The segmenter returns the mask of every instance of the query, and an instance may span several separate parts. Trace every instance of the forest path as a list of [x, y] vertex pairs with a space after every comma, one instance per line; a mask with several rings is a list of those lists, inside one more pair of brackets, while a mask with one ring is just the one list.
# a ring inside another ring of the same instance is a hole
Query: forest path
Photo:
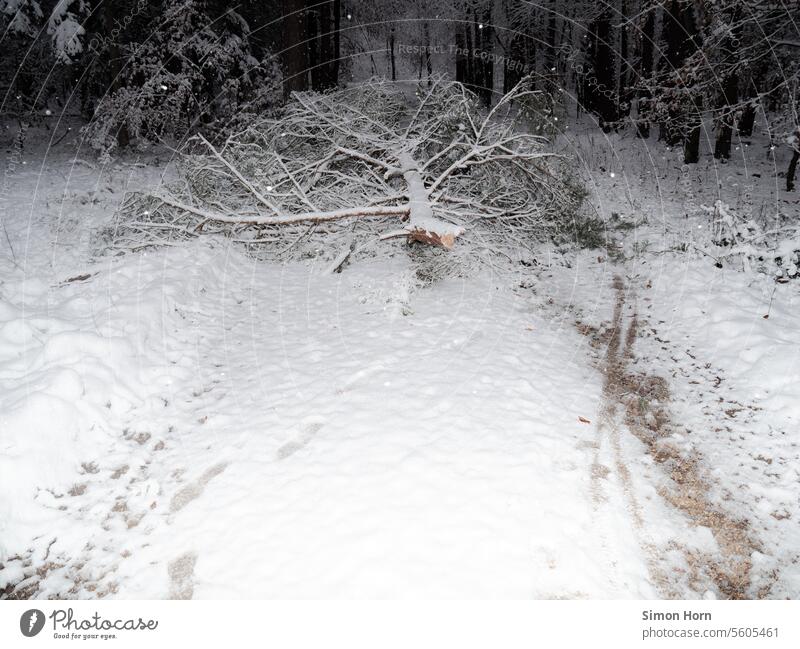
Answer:
[[[239, 593], [255, 596], [506, 596], [539, 597], [652, 596], [643, 556], [631, 536], [632, 524], [623, 504], [612, 498], [613, 514], [599, 521], [588, 491], [590, 427], [579, 421], [579, 412], [593, 418], [599, 385], [569, 344], [518, 297], [479, 281], [445, 283], [409, 293], [409, 269], [369, 265], [327, 280], [302, 269], [283, 269], [280, 289], [256, 281], [225, 296], [205, 278], [203, 301], [223, 300], [221, 327], [209, 327], [209, 320], [189, 320], [196, 332], [180, 356], [191, 356], [194, 374], [212, 379], [186, 399], [199, 424], [190, 436], [174, 437], [171, 459], [187, 481], [169, 500], [187, 504], [170, 508], [169, 525], [157, 528], [135, 563], [146, 564], [154, 585], [168, 573], [171, 596], [203, 597]], [[237, 270], [226, 270], [225, 285], [237, 286]], [[214, 466], [225, 468], [204, 480]]]
[[4, 569], [23, 575], [17, 595], [97, 597], [655, 597], [626, 503], [614, 493], [599, 513], [591, 492], [594, 434], [591, 424], [603, 393], [599, 374], [588, 367], [576, 332], [545, 319], [526, 293], [501, 287], [493, 279], [448, 280], [418, 290], [407, 257], [350, 265], [345, 273], [329, 277], [306, 265], [277, 266], [255, 261], [230, 248], [205, 243], [119, 259], [81, 286], [61, 289], [81, 294], [95, 308], [84, 320], [107, 335], [122, 326], [139, 352], [125, 370], [144, 398], [128, 410], [119, 409], [113, 380], [96, 397], [107, 401], [108, 452], [87, 462], [72, 487], [36, 499], [53, 523], [36, 537], [33, 552], [10, 560]]
[[[643, 338], [665, 342], [648, 317], [641, 315], [635, 288], [625, 282], [619, 273], [613, 276], [613, 312], [610, 320], [594, 326], [578, 320], [577, 330], [586, 336], [597, 355], [596, 364], [603, 373], [603, 402], [597, 427], [597, 452], [592, 468], [592, 491], [598, 503], [604, 502], [604, 479], [612, 469], [621, 479], [620, 484], [634, 523], [637, 539], [648, 557], [651, 577], [665, 597], [685, 597], [687, 590], [697, 594], [714, 593], [719, 597], [738, 599], [769, 596], [776, 574], [759, 577], [757, 585], [752, 581], [752, 558], [765, 550], [748, 516], [740, 510], [734, 514], [724, 496], [725, 490], [711, 471], [704, 453], [703, 429], [693, 444], [681, 443], [685, 428], [675, 419], [672, 390], [675, 380], [699, 384], [700, 372], [666, 379], [663, 366], [652, 366], [644, 352], [639, 358], [634, 347]], [[656, 530], [665, 508], [678, 514], [679, 528], [665, 541]], [[723, 372], [716, 368], [714, 376], [716, 386], [725, 381]], [[605, 464], [600, 460], [603, 447], [608, 447]], [[670, 553], [683, 555], [683, 561], [677, 562]], [[711, 538], [702, 538], [708, 531]]]

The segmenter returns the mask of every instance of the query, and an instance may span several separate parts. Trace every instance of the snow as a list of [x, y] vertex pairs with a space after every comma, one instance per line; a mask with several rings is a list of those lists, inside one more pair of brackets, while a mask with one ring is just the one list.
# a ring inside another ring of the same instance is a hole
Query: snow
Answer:
[[34, 33], [34, 27], [32, 19], [39, 19], [43, 16], [39, 3], [34, 0], [3, 0], [0, 3], [0, 12], [8, 16], [12, 16], [7, 28], [12, 32], [29, 35]]
[[[673, 437], [680, 442], [685, 453], [699, 458], [708, 474], [710, 496], [745, 522], [754, 538], [750, 597], [795, 598], [800, 590], [800, 527], [800, 442], [797, 431], [800, 418], [800, 345], [800, 324], [795, 316], [800, 298], [796, 282], [776, 283], [772, 275], [742, 264], [725, 262], [721, 269], [702, 250], [716, 256], [721, 249], [709, 245], [710, 221], [721, 216], [733, 221], [731, 205], [742, 222], [759, 216], [769, 224], [797, 220], [797, 200], [768, 181], [785, 162], [744, 152], [724, 166], [706, 158], [688, 171], [676, 163], [682, 152], [656, 157], [659, 145], [629, 137], [610, 136], [601, 146], [579, 141], [579, 149], [587, 167], [607, 166], [609, 154], [626, 170], [619, 181], [595, 186], [595, 201], [615, 238], [620, 223], [638, 223], [622, 241], [620, 254], [626, 257], [625, 272], [630, 306], [642, 321], [634, 365], [638, 370], [658, 374], [669, 382]], [[589, 305], [606, 306], [611, 297], [568, 282], [556, 292], [591, 317]], [[581, 277], [607, 271], [608, 265], [585, 253]], [[785, 256], [791, 239], [779, 241], [775, 250]], [[768, 149], [768, 142], [755, 137], [750, 148]], [[716, 202], [711, 215], [694, 201]], [[770, 258], [764, 247], [756, 252]], [[676, 171], [683, 177], [676, 185]]]
[[[692, 557], [715, 559], [728, 551], [717, 529], [669, 500], [676, 484], [650, 446], [633, 432], [619, 404], [610, 403], [607, 330], [618, 309], [621, 339], [635, 338], [625, 371], [643, 381], [661, 378], [670, 388], [660, 404], [671, 420], [661, 443], [696, 461], [709, 503], [748, 523], [748, 597], [798, 597], [800, 484], [797, 286], [733, 268], [718, 269], [704, 256], [662, 252], [709, 216], [683, 217], [680, 194], [648, 192], [632, 184], [638, 173], [627, 169], [593, 189], [604, 214], [616, 211], [638, 228], [614, 232], [628, 261], [612, 263], [597, 251], [540, 250], [539, 265], [511, 277], [489, 274], [422, 284], [401, 241], [390, 258], [351, 260], [341, 273], [330, 273], [333, 257], [283, 264], [256, 260], [225, 239], [208, 236], [175, 246], [123, 255], [98, 255], [92, 232], [108, 222], [126, 186], [157, 187], [164, 165], [119, 163], [95, 168], [26, 148], [26, 166], [15, 169], [1, 214], [15, 252], [0, 242], [0, 586], [40, 597], [197, 598], [317, 598], [588, 598], [725, 597], [712, 571], [692, 565]], [[604, 152], [583, 152], [587, 166], [598, 166]]]
[[[27, 466], [30, 477], [13, 497], [60, 530], [49, 554], [79, 561], [87, 537], [99, 548], [88, 553], [97, 575], [85, 575], [75, 566], [53, 571], [41, 584], [41, 595], [57, 593], [67, 577], [91, 580], [109, 569], [119, 597], [165, 597], [178, 588], [165, 566], [182, 556], [196, 556], [192, 579], [194, 597], [435, 596], [539, 597], [653, 595], [638, 547], [620, 528], [599, 534], [590, 500], [556, 497], [588, 489], [590, 430], [576, 415], [593, 413], [598, 380], [572, 358], [574, 342], [548, 327], [523, 298], [476, 281], [443, 285], [411, 299], [412, 315], [401, 315], [408, 274], [404, 264], [353, 267], [331, 278], [312, 266], [278, 267], [255, 262], [225, 245], [204, 244], [123, 260], [102, 269], [92, 282], [58, 288], [59, 294], [90, 293], [84, 327], [94, 321], [111, 340], [87, 332], [53, 333], [28, 366], [47, 360], [52, 388], [62, 396], [26, 399], [21, 407], [40, 429], [8, 422], [15, 443], [34, 434], [42, 441], [20, 447], [7, 468]], [[109, 399], [114, 405], [105, 434], [92, 433], [93, 415]], [[15, 532], [45, 533], [13, 513], [4, 519]], [[104, 486], [123, 461], [131, 467], [116, 490]], [[111, 329], [135, 341], [136, 355], [115, 345]], [[125, 429], [148, 440], [124, 447]], [[97, 473], [78, 475], [81, 463], [95, 462]], [[87, 485], [82, 495], [69, 496], [71, 481]], [[50, 479], [41, 466], [60, 466]], [[132, 408], [124, 395], [131, 391], [138, 397]], [[80, 410], [84, 395], [95, 409]], [[59, 420], [58, 433], [46, 429]]]
[[85, 35], [85, 30], [80, 21], [80, 17], [68, 9], [74, 7], [80, 13], [84, 12], [86, 8], [83, 3], [72, 0], [59, 0], [48, 19], [47, 30], [53, 41], [54, 50], [57, 60], [66, 64], [70, 64], [73, 58], [83, 52], [83, 45], [80, 38]]

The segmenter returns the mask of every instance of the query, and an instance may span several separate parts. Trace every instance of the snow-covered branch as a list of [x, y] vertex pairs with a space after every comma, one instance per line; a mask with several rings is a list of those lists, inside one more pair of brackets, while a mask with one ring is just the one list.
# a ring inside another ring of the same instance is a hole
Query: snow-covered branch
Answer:
[[[160, 193], [137, 197], [126, 203], [124, 214], [137, 224], [136, 238], [147, 229], [142, 225], [151, 222], [160, 239], [166, 232], [235, 231], [239, 240], [250, 232], [254, 240], [263, 238], [265, 229], [367, 219], [379, 224], [383, 219], [399, 220], [406, 238], [451, 250], [460, 238], [480, 228], [515, 240], [541, 234], [573, 215], [581, 197], [561, 175], [560, 157], [545, 149], [545, 139], [525, 133], [518, 120], [525, 99], [533, 93], [522, 83], [486, 113], [472, 94], [459, 84], [440, 78], [424, 91], [380, 80], [328, 94], [297, 93], [279, 118], [258, 121], [216, 147], [199, 135], [184, 153], [181, 182]], [[390, 227], [394, 237], [398, 225]]]

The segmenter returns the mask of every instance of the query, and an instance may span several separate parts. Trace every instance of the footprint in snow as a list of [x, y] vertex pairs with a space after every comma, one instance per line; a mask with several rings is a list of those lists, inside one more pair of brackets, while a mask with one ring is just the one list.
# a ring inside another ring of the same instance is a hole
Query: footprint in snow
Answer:
[[192, 552], [187, 552], [169, 563], [167, 568], [170, 581], [170, 599], [178, 599], [187, 600], [192, 599], [194, 587], [193, 580], [194, 574], [194, 570], [197, 558], [196, 554]]
[[182, 509], [189, 503], [199, 497], [203, 492], [206, 485], [216, 476], [222, 473], [228, 465], [224, 462], [216, 465], [210, 468], [196, 481], [184, 487], [174, 495], [170, 503], [170, 512], [174, 513]]
[[324, 422], [320, 419], [308, 418], [300, 434], [293, 440], [285, 444], [278, 449], [276, 455], [276, 460], [282, 460], [286, 459], [305, 447], [310, 442], [323, 426]]

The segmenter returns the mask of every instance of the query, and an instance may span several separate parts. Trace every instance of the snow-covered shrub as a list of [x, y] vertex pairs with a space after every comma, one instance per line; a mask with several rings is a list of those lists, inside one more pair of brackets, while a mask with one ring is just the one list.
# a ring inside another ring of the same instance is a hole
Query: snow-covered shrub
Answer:
[[83, 0], [59, 0], [49, 17], [47, 31], [53, 41], [54, 54], [57, 61], [66, 64], [71, 64], [83, 51], [83, 38], [85, 34], [85, 30], [80, 21], [89, 13], [88, 4]]
[[35, 0], [0, 0], [0, 14], [3, 18], [5, 30], [12, 34], [20, 34], [32, 37], [36, 34], [37, 27], [43, 17], [43, 13], [39, 2]]
[[301, 255], [312, 249], [335, 257], [346, 244], [356, 251], [387, 249], [380, 241], [399, 238], [444, 249], [435, 258], [448, 267], [477, 260], [515, 259], [537, 240], [566, 233], [572, 228], [584, 194], [569, 174], [569, 162], [547, 149], [547, 139], [519, 129], [521, 101], [536, 95], [522, 83], [487, 112], [463, 85], [439, 78], [427, 89], [377, 80], [331, 93], [297, 92], [279, 117], [258, 120], [216, 147], [200, 135], [189, 143], [182, 159], [182, 180], [166, 191], [128, 197], [115, 232], [118, 243], [127, 246], [153, 245], [206, 232], [223, 233], [252, 247]]
[[280, 87], [277, 68], [270, 60], [258, 61], [251, 53], [248, 24], [240, 15], [231, 9], [215, 19], [206, 12], [204, 3], [194, 0], [168, 0], [160, 24], [141, 42], [132, 41], [121, 46], [124, 65], [108, 92], [95, 106], [93, 118], [84, 130], [90, 145], [98, 151], [108, 152], [120, 143], [143, 141], [156, 141], [165, 136], [179, 137], [201, 126], [224, 125], [241, 110], [264, 110], [278, 101]]
[[701, 208], [711, 217], [710, 239], [705, 246], [710, 255], [717, 259], [717, 263], [767, 273], [779, 279], [792, 279], [800, 276], [800, 228], [795, 224], [784, 224], [767, 230], [753, 218], [743, 218], [734, 208], [718, 199], [711, 207], [705, 206]]
[[46, 108], [55, 96], [64, 95], [71, 82], [70, 68], [83, 52], [85, 31], [81, 24], [89, 12], [88, 4], [82, 0], [0, 0], [0, 40], [2, 44], [2, 55], [0, 59], [0, 86], [4, 94], [3, 102], [4, 109], [29, 123], [34, 122], [45, 114]]

